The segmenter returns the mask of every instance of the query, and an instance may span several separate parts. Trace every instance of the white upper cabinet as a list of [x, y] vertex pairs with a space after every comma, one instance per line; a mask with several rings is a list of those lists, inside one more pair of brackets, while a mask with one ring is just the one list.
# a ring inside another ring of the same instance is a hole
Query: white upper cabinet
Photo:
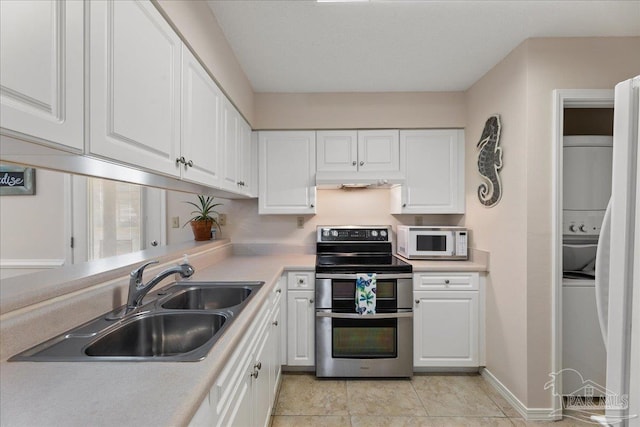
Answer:
[[252, 149], [252, 139], [251, 128], [227, 98], [224, 99], [222, 111], [222, 124], [223, 130], [222, 134], [223, 156], [224, 161], [223, 166], [223, 180], [222, 187], [230, 191], [247, 195], [253, 197], [257, 196], [253, 178], [256, 169], [255, 165], [254, 152]]
[[340, 172], [345, 171], [350, 172], [354, 172], [358, 170], [358, 131], [317, 131], [317, 172]]
[[181, 40], [152, 4], [146, 1], [102, 1], [90, 3], [90, 26], [91, 30], [90, 57], [91, 95], [89, 153], [138, 166], [167, 175], [180, 176], [180, 168], [176, 161], [179, 157], [180, 143]]
[[186, 180], [206, 185], [219, 187], [221, 183], [219, 167], [222, 163], [220, 154], [222, 150], [220, 146], [222, 109], [222, 104], [224, 96], [218, 87], [205, 70], [188, 49], [184, 48], [182, 53], [183, 57], [182, 70], [182, 120], [181, 157], [180, 166], [182, 178]]
[[317, 131], [317, 171], [328, 177], [348, 177], [357, 172], [364, 173], [384, 173], [379, 177], [383, 178], [385, 173], [398, 173], [400, 169], [399, 162], [399, 130], [360, 130], [358, 131]]
[[39, 142], [52, 142], [77, 151], [83, 150], [84, 91], [83, 43], [84, 37], [83, 28], [84, 20], [83, 15], [84, 1], [67, 1], [39, 0], [35, 1], [0, 1], [0, 125], [3, 134], [19, 133], [35, 139]]
[[391, 214], [445, 214], [464, 213], [465, 209], [464, 194], [464, 130], [444, 129], [442, 130], [400, 130], [400, 168], [406, 180], [404, 185], [393, 187], [391, 197]]
[[358, 131], [358, 170], [364, 172], [396, 172], [400, 170], [399, 163], [399, 130], [368, 130], [366, 131]]
[[314, 214], [316, 210], [315, 206], [316, 200], [315, 173], [316, 167], [316, 144], [315, 131], [264, 131], [259, 133], [259, 214]]
[[223, 170], [223, 187], [233, 191], [237, 190], [238, 174], [238, 147], [241, 139], [241, 133], [239, 129], [241, 118], [229, 100], [225, 97], [222, 108], [222, 127], [223, 125], [222, 140], [224, 165]]

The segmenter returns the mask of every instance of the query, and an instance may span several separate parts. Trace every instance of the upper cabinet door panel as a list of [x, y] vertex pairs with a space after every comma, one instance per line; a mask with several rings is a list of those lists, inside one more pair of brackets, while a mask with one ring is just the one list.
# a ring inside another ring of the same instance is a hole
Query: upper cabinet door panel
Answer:
[[315, 132], [303, 131], [268, 131], [259, 133], [259, 214], [315, 214], [316, 189], [315, 184], [316, 154], [316, 145]]
[[402, 207], [396, 207], [392, 213], [464, 213], [464, 134], [462, 130], [450, 129], [441, 130], [408, 130], [400, 132], [400, 142], [401, 168], [407, 181], [402, 187]]
[[91, 127], [90, 152], [171, 175], [180, 176], [176, 163], [180, 147], [180, 116], [181, 42], [179, 38], [151, 3], [146, 1], [106, 1], [91, 3]]
[[358, 163], [360, 171], [374, 172], [383, 171], [400, 171], [399, 160], [399, 130], [372, 130], [370, 131], [358, 131]]
[[183, 179], [211, 186], [220, 186], [220, 179], [219, 164], [220, 158], [221, 110], [223, 95], [215, 83], [189, 50], [185, 48], [183, 49], [182, 128], [181, 154], [187, 162], [192, 162], [192, 166], [181, 165]]
[[241, 135], [239, 131], [239, 124], [240, 119], [239, 114], [229, 100], [226, 97], [223, 102], [222, 111], [222, 122], [223, 130], [222, 137], [224, 165], [223, 172], [223, 186], [231, 191], [238, 191], [237, 185], [238, 177], [238, 158], [239, 144]]
[[45, 142], [53, 142], [78, 150], [83, 150], [83, 122], [84, 116], [83, 89], [84, 79], [83, 56], [83, 13], [84, 3], [80, 1], [48, 1], [44, 0], [28, 1], [3, 1], [0, 4], [0, 95], [1, 104], [0, 125], [3, 129], [34, 137]]
[[357, 171], [358, 149], [357, 143], [358, 139], [358, 135], [357, 131], [317, 131], [317, 172], [329, 172], [344, 171], [353, 172]]

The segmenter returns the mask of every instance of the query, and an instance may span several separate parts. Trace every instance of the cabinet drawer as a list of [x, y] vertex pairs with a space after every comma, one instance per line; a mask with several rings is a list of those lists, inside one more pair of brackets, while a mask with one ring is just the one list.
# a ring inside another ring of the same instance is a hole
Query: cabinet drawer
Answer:
[[313, 290], [315, 287], [314, 279], [315, 281], [315, 276], [314, 272], [309, 271], [307, 272], [289, 272], [287, 277], [288, 289], [297, 290]]
[[479, 290], [479, 281], [477, 273], [456, 274], [452, 273], [436, 274], [437, 273], [421, 274], [414, 274], [414, 290]]

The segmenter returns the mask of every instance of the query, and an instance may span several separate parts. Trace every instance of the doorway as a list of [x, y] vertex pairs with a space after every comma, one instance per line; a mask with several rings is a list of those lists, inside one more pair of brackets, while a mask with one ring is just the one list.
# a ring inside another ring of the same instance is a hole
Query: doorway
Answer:
[[[570, 342], [571, 348], [565, 348], [564, 332], [569, 333], [567, 329], [576, 328], [576, 319], [571, 317], [564, 318], [563, 309], [584, 314], [580, 307], [587, 304], [573, 299], [573, 295], [586, 295], [591, 302], [596, 297], [592, 282], [577, 283], [581, 287], [562, 286], [569, 284], [563, 279], [565, 267], [563, 257], [568, 237], [575, 236], [577, 244], [568, 255], [579, 254], [589, 258], [591, 254], [583, 244], [588, 241], [587, 235], [590, 230], [592, 238], [590, 243], [596, 242], [599, 228], [598, 213], [587, 219], [595, 224], [590, 226], [579, 227], [585, 223], [582, 219], [585, 213], [577, 210], [566, 215], [565, 204], [573, 203], [571, 194], [564, 194], [567, 186], [563, 177], [565, 161], [565, 136], [571, 135], [580, 140], [580, 135], [612, 135], [614, 90], [554, 90], [553, 158], [553, 201], [552, 205], [553, 225], [552, 233], [553, 245], [552, 251], [553, 267], [552, 287], [553, 293], [552, 344], [552, 372], [556, 373], [567, 367], [563, 361], [563, 355], [573, 347], [574, 342]], [[554, 413], [561, 414], [563, 408], [562, 395], [573, 392], [565, 389], [561, 375], [560, 393], [553, 396]], [[578, 267], [587, 271], [591, 267], [588, 261]], [[589, 334], [600, 334], [598, 328]], [[581, 339], [571, 334], [571, 340]], [[580, 218], [580, 222], [572, 223], [576, 218]], [[567, 380], [567, 387], [574, 386]]]

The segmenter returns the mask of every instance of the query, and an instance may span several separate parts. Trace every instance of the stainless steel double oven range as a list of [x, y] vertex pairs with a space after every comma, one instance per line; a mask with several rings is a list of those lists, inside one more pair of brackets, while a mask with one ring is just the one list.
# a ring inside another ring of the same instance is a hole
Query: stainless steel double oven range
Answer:
[[[412, 266], [392, 254], [392, 230], [390, 226], [318, 226], [317, 234], [316, 280], [315, 284], [316, 300], [316, 377], [411, 377], [413, 368], [413, 335]], [[356, 275], [376, 273], [376, 305], [375, 314], [358, 314], [356, 310]]]

